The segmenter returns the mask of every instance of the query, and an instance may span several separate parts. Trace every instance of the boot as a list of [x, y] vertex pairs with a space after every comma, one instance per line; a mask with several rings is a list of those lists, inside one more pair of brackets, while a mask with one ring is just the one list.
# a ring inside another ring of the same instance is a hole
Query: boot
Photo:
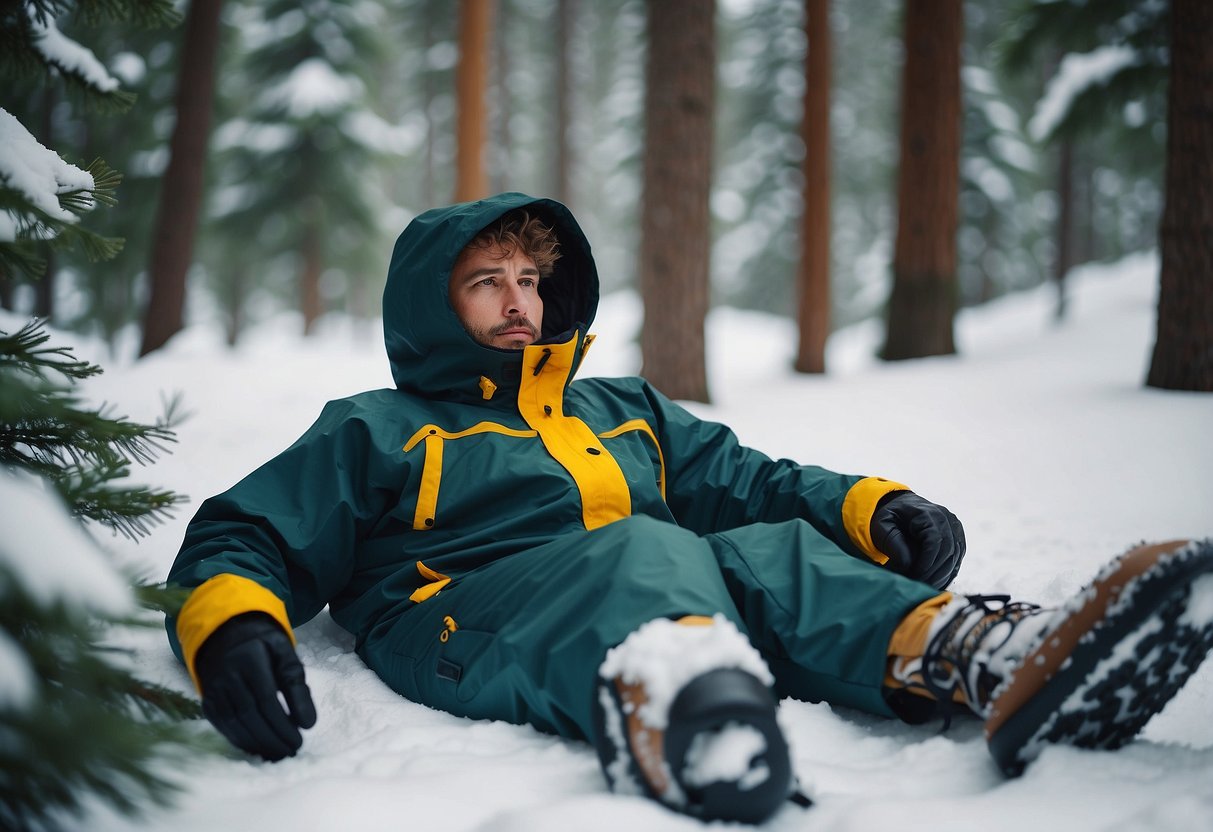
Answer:
[[718, 615], [715, 619], [654, 620], [638, 629], [608, 654], [600, 670], [596, 709], [596, 745], [605, 776], [615, 792], [647, 795], [673, 809], [706, 820], [722, 820], [758, 823], [770, 817], [793, 793], [789, 750], [776, 718], [777, 702], [770, 689], [773, 679], [761, 657], [732, 623]]
[[1107, 565], [1087, 587], [1059, 610], [1045, 610], [1029, 604], [1009, 603], [1004, 595], [958, 598], [942, 609], [933, 625], [922, 657], [894, 667], [894, 674], [912, 687], [918, 684], [940, 702], [960, 701], [985, 720], [985, 737], [995, 761], [1008, 776], [1019, 775], [1047, 744], [1066, 744], [1086, 748], [1117, 748], [1131, 740], [1186, 682], [1213, 646], [1213, 539], [1137, 546]]

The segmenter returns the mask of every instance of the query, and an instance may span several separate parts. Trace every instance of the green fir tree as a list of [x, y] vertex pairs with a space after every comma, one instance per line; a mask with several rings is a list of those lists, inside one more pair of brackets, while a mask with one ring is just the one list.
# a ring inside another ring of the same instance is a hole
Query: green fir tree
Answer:
[[[0, 829], [53, 829], [97, 800], [124, 814], [136, 814], [150, 802], [166, 803], [176, 789], [165, 764], [197, 744], [184, 718], [199, 716], [194, 700], [139, 677], [115, 642], [130, 627], [155, 626], [143, 607], [171, 611], [182, 599], [160, 587], [145, 586], [134, 590], [71, 516], [133, 537], [143, 534], [184, 498], [170, 491], [126, 484], [132, 463], [148, 464], [173, 440], [171, 404], [160, 422], [145, 426], [84, 403], [75, 386], [102, 370], [51, 344], [42, 322], [35, 321], [0, 332], [0, 513], [0, 660]], [[93, 261], [114, 258], [123, 242], [86, 227], [81, 220], [98, 204], [112, 205], [119, 176], [100, 160], [81, 170], [41, 144], [12, 112], [0, 109], [0, 267], [3, 276], [36, 279], [45, 269], [48, 247], [74, 246]], [[55, 20], [73, 8], [83, 22], [162, 20], [174, 14], [169, 0], [81, 0], [77, 3], [33, 0], [0, 4], [0, 78], [21, 83], [61, 84], [67, 93], [101, 112], [118, 112], [132, 102], [92, 52], [59, 32]]]

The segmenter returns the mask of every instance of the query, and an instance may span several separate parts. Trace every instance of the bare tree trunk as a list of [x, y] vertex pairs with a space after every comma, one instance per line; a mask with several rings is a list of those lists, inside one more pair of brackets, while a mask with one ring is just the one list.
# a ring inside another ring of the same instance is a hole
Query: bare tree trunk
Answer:
[[162, 347], [183, 325], [187, 273], [190, 266], [203, 196], [205, 162], [213, 108], [216, 58], [222, 0], [191, 0], [186, 15], [176, 102], [176, 122], [170, 144], [170, 159], [162, 181], [160, 200], [153, 237], [149, 268], [150, 296], [145, 316], [140, 357]]
[[956, 241], [959, 193], [959, 161], [961, 126], [960, 55], [962, 28], [962, 0], [907, 0], [905, 7], [905, 61], [902, 80], [900, 158], [898, 178], [898, 225], [893, 266], [893, 288], [888, 311], [887, 338], [882, 354], [886, 361], [955, 353], [953, 322], [957, 304]]
[[553, 171], [555, 179], [553, 192], [556, 199], [566, 205], [572, 205], [571, 180], [572, 157], [570, 142], [570, 128], [572, 116], [572, 85], [571, 43], [577, 0], [557, 0], [557, 14], [556, 57], [554, 86], [556, 95], [555, 122], [553, 133], [555, 156]]
[[649, 44], [646, 72], [645, 143], [643, 167], [642, 234], [640, 249], [640, 282], [645, 308], [641, 339], [644, 376], [669, 397], [708, 402], [703, 324], [709, 307], [710, 208], [715, 80], [715, 0], [650, 0], [648, 7]]
[[457, 98], [458, 102], [456, 201], [478, 200], [489, 194], [484, 155], [486, 132], [485, 94], [487, 83], [487, 64], [493, 8], [492, 0], [461, 0], [459, 28], [460, 55], [456, 73]]
[[1165, 201], [1160, 228], [1161, 267], [1157, 335], [1147, 382], [1152, 387], [1213, 393], [1213, 49], [1213, 6], [1203, 0], [1173, 0], [1171, 7], [1171, 49]]
[[830, 144], [831, 38], [829, 22], [829, 0], [805, 0], [805, 25], [808, 47], [805, 66], [806, 78], [802, 134], [805, 147], [803, 213], [801, 236], [802, 249], [799, 267], [799, 342], [795, 370], [806, 373], [824, 373], [826, 343], [830, 328], [830, 192], [831, 148]]

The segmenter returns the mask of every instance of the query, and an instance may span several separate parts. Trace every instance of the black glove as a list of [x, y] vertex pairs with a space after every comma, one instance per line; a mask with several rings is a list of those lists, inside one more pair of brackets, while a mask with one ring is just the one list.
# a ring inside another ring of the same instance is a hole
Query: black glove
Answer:
[[[202, 695], [203, 713], [219, 732], [238, 748], [271, 761], [294, 755], [303, 743], [299, 728], [310, 728], [316, 723], [316, 713], [304, 676], [304, 669], [286, 632], [272, 617], [263, 613], [247, 613], [233, 618], [221, 625], [202, 645], [195, 658], [195, 669]], [[284, 712], [278, 696], [280, 690], [290, 713]]]
[[950, 584], [959, 570], [966, 546], [963, 528], [959, 520], [946, 508], [931, 502], [910, 491], [898, 491], [886, 495], [880, 500], [870, 522], [871, 539], [878, 550], [889, 557], [887, 568], [940, 589]]

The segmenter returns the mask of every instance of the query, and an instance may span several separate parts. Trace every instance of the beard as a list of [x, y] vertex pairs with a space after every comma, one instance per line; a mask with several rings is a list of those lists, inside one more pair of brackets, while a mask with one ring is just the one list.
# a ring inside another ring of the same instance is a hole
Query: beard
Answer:
[[[485, 330], [481, 329], [475, 330], [470, 333], [477, 342], [485, 346], [515, 350], [521, 350], [539, 338], [539, 332], [533, 323], [524, 317], [516, 317]], [[529, 341], [521, 338], [513, 337], [504, 346], [497, 343], [498, 339], [511, 329], [527, 329], [532, 334]]]

